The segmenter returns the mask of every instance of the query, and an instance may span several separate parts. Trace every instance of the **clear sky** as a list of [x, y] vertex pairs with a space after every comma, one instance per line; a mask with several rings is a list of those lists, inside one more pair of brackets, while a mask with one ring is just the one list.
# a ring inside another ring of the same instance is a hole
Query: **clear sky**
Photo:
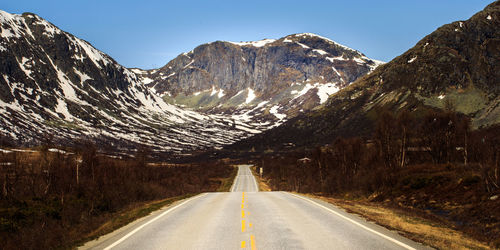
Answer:
[[62, 29], [88, 41], [126, 67], [137, 67], [147, 69], [161, 67], [181, 53], [189, 51], [201, 44], [218, 40], [239, 41], [252, 41], [267, 38], [279, 38], [290, 34], [308, 32], [318, 34], [360, 51], [369, 57], [384, 61], [389, 61], [412, 47], [422, 38], [444, 24], [459, 20], [466, 20], [494, 0], [487, 0], [332, 0], [328, 1], [310, 0], [254, 0], [250, 1], [230, 0], [187, 0], [177, 1], [153, 0], [1, 0], [0, 9], [12, 13], [32, 12], [46, 19]]

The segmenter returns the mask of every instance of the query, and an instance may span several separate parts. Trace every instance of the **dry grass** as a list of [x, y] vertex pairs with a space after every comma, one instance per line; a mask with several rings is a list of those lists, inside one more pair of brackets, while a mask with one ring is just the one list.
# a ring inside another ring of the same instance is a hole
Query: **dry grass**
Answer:
[[490, 249], [491, 247], [486, 244], [482, 243], [446, 226], [430, 220], [419, 217], [408, 212], [395, 209], [387, 208], [380, 204], [369, 203], [362, 201], [354, 201], [316, 196], [313, 196], [343, 208], [350, 212], [358, 214], [365, 218], [385, 227], [399, 232], [406, 237], [432, 247], [439, 249]]
[[101, 236], [111, 232], [132, 222], [138, 219], [148, 215], [152, 212], [162, 208], [171, 204], [176, 201], [188, 198], [193, 196], [197, 194], [189, 194], [165, 199], [152, 202], [143, 203], [139, 203], [131, 205], [124, 209], [120, 212], [115, 215], [109, 220], [93, 231], [82, 241], [80, 243], [97, 238]]
[[257, 181], [259, 187], [259, 191], [267, 192], [268, 191], [272, 191], [272, 190], [268, 184], [268, 180], [265, 178], [260, 177], [260, 175], [256, 172], [256, 168], [257, 167], [253, 166], [249, 169], [251, 169], [252, 173], [255, 177]]
[[231, 173], [229, 177], [225, 178], [219, 178], [219, 180], [221, 184], [219, 188], [218, 187], [217, 192], [229, 192], [237, 174], [238, 170], [238, 168], [234, 165], [231, 167], [233, 168]]

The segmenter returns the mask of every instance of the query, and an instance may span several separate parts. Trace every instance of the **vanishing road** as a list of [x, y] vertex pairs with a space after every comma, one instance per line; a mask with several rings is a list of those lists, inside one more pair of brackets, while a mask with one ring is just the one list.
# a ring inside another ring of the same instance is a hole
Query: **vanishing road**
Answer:
[[384, 228], [368, 222], [354, 215], [349, 214], [328, 203], [287, 192], [258, 192], [258, 187], [248, 165], [240, 165], [230, 193], [205, 193], [176, 203], [116, 231], [86, 244], [82, 249], [239, 249], [243, 248], [250, 249], [426, 249], [423, 245], [414, 242]]

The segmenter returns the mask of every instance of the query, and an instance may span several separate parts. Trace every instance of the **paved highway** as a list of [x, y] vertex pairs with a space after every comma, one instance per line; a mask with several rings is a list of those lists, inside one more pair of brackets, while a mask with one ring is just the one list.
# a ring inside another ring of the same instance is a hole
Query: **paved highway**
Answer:
[[249, 169], [249, 165], [240, 165], [230, 193], [205, 193], [176, 203], [101, 238], [87, 243], [82, 249], [275, 249], [425, 249], [425, 247], [377, 225], [369, 223], [358, 217], [347, 213], [328, 203], [287, 192], [258, 192], [257, 184]]

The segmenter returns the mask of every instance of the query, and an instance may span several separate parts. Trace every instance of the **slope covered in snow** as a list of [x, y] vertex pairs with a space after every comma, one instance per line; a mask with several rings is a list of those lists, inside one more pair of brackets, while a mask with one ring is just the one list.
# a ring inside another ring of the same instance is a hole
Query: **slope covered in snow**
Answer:
[[[78, 139], [88, 139], [106, 143], [121, 149], [132, 149], [138, 144], [147, 145], [157, 150], [177, 152], [219, 147], [264, 130], [267, 127], [238, 120], [238, 116], [232, 117], [209, 115], [181, 108], [175, 105], [167, 103], [144, 84], [153, 81], [136, 75], [144, 72], [138, 69], [128, 69], [122, 66], [87, 42], [59, 29], [54, 25], [34, 14], [28, 13], [20, 15], [0, 11], [0, 109], [0, 136], [6, 138], [18, 145], [31, 145], [50, 138], [61, 144], [69, 143]], [[219, 99], [225, 95], [221, 89], [216, 95]]]

